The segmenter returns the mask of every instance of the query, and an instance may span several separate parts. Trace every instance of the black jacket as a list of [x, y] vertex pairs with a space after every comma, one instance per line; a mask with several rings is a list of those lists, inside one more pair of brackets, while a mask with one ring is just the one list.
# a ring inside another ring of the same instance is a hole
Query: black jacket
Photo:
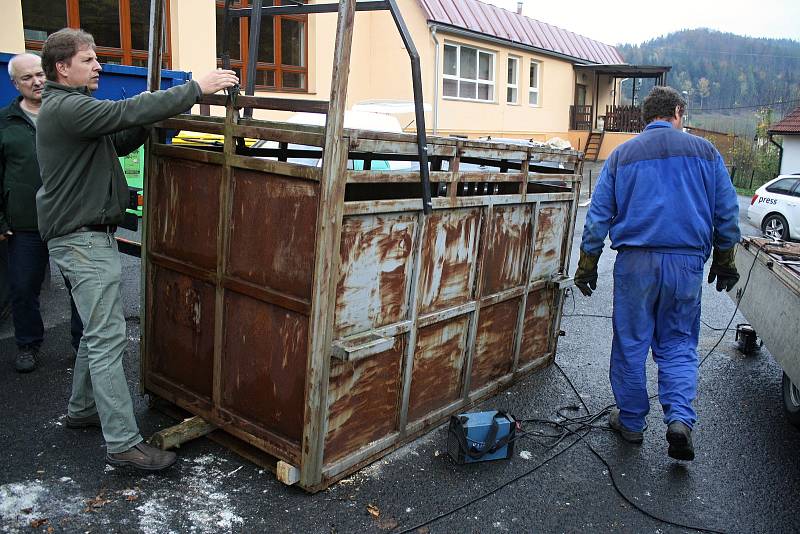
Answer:
[[36, 203], [35, 199], [37, 191], [42, 184], [36, 149], [36, 129], [19, 105], [23, 97], [19, 96], [9, 105], [0, 110], [0, 232], [13, 231], [38, 231]]

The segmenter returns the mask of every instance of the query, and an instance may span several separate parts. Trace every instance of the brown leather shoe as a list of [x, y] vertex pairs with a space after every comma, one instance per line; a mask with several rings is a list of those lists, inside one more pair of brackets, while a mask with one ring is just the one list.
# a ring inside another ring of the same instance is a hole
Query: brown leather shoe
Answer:
[[98, 414], [97, 413], [84, 417], [74, 417], [67, 415], [65, 424], [67, 428], [78, 429], [92, 427], [101, 428], [101, 422]]
[[114, 466], [130, 466], [139, 469], [149, 471], [159, 471], [167, 468], [174, 464], [177, 458], [176, 454], [171, 451], [163, 451], [157, 448], [152, 447], [141, 441], [140, 443], [121, 453], [108, 453], [106, 457], [107, 463]]

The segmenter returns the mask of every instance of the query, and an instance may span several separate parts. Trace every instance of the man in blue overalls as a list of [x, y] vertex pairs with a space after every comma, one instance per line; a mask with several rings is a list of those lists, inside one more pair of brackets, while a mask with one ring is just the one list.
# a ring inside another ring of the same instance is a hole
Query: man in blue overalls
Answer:
[[642, 113], [646, 128], [640, 135], [616, 148], [605, 164], [587, 214], [574, 284], [588, 297], [596, 287], [598, 262], [606, 235], [610, 235], [612, 249], [618, 250], [614, 268], [613, 337], [609, 377], [617, 406], [609, 415], [609, 426], [631, 443], [642, 443], [649, 408], [645, 364], [650, 348], [658, 368], [658, 393], [667, 426], [668, 456], [681, 460], [694, 460], [691, 431], [697, 419], [692, 403], [696, 395], [698, 363], [697, 348], [699, 333], [703, 266], [714, 249], [708, 282], [716, 281], [716, 290], [731, 290], [739, 278], [734, 261], [734, 247], [740, 238], [737, 196], [719, 152], [706, 140], [681, 131], [686, 102], [673, 88], [656, 86], [643, 101]]

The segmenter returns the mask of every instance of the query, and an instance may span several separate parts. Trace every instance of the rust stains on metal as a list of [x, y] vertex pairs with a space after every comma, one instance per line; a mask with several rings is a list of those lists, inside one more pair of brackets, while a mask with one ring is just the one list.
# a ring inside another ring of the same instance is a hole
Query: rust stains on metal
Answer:
[[214, 286], [163, 268], [155, 268], [151, 302], [151, 321], [153, 334], [150, 339], [153, 362], [152, 372], [186, 388], [210, 401], [212, 393], [213, 359]]
[[403, 320], [408, 315], [409, 282], [412, 265], [411, 258], [417, 218], [409, 214], [392, 215], [347, 217], [343, 222], [341, 239], [339, 268], [336, 301], [334, 337], [343, 337]]
[[170, 160], [160, 159], [158, 166], [158, 173], [148, 182], [154, 187], [149, 196], [151, 201], [147, 211], [152, 215], [149, 231], [150, 245], [154, 252], [178, 258], [209, 270], [214, 270], [216, 266], [217, 236], [219, 205], [219, 190], [221, 178], [221, 167], [209, 164], [180, 160]]
[[422, 249], [421, 289], [420, 314], [424, 314], [465, 303], [472, 298], [475, 263], [478, 248], [477, 243], [477, 234], [480, 221], [480, 208], [435, 211], [429, 218], [424, 234]]
[[304, 393], [307, 359], [308, 317], [228, 290], [225, 305], [222, 374], [222, 407], [253, 422], [257, 426], [271, 430], [292, 440], [299, 441], [302, 434]]
[[552, 328], [552, 321], [553, 289], [544, 288], [528, 294], [523, 322], [523, 335], [520, 348], [519, 361], [520, 365], [548, 356], [549, 349], [549, 341]]
[[408, 411], [408, 420], [413, 421], [423, 417], [435, 409], [443, 407], [459, 397], [469, 321], [469, 316], [462, 316], [420, 329], [418, 334], [411, 380], [411, 392]]
[[[344, 193], [346, 151], [330, 147], [382, 147], [372, 158], [401, 159], [418, 151], [412, 135], [350, 132], [337, 139], [330, 129], [325, 141], [330, 156], [323, 181], [288, 162], [269, 162], [234, 153], [230, 142], [224, 153], [168, 148], [152, 151], [147, 247], [147, 326], [143, 368], [146, 390], [176, 403], [301, 470], [301, 487], [315, 492], [331, 482], [326, 472], [335, 478], [379, 456], [439, 422], [453, 410], [509, 384], [516, 354], [529, 371], [555, 346], [554, 290], [540, 288], [562, 266], [575, 192], [551, 189], [520, 196], [525, 188], [524, 174], [459, 171], [460, 159], [487, 160], [488, 167], [501, 169], [507, 160], [556, 161], [581, 158], [578, 153], [451, 139], [432, 139], [435, 174], [441, 183], [501, 182], [496, 195], [459, 196], [456, 186], [434, 201], [435, 213], [423, 218], [418, 194], [407, 196], [415, 175], [405, 174], [399, 192], [392, 173], [358, 170], [348, 198]], [[349, 361], [330, 360], [333, 340], [379, 337]], [[255, 120], [246, 122], [246, 131], [267, 139], [275, 126]], [[225, 128], [230, 135], [234, 114], [229, 108]], [[477, 393], [465, 397], [466, 381]], [[303, 129], [290, 135], [300, 144]]]
[[492, 215], [492, 233], [487, 244], [486, 253], [483, 269], [484, 282], [482, 291], [484, 296], [524, 284], [525, 257], [529, 249], [531, 218], [532, 210], [531, 205], [508, 205], [494, 207]]
[[397, 429], [397, 417], [399, 398], [402, 355], [405, 347], [404, 336], [395, 338], [395, 344], [391, 350], [365, 359], [352, 362], [344, 362], [334, 361], [331, 368], [330, 383], [328, 399], [329, 411], [329, 418], [325, 449], [325, 461], [329, 463], [357, 450], [370, 442], [383, 437]]
[[520, 298], [514, 298], [485, 308], [481, 308], [479, 318], [473, 361], [470, 387], [472, 391], [504, 376], [511, 372], [514, 358], [514, 343], [517, 320], [520, 306]]
[[569, 203], [554, 203], [539, 209], [534, 252], [531, 271], [531, 281], [548, 279], [560, 271], [563, 260], [561, 252], [567, 224], [567, 219], [569, 212]]
[[234, 169], [232, 178], [233, 188], [229, 253], [228, 274], [246, 281], [304, 299], [310, 299], [319, 186], [315, 183], [286, 178], [281, 176], [240, 169]]

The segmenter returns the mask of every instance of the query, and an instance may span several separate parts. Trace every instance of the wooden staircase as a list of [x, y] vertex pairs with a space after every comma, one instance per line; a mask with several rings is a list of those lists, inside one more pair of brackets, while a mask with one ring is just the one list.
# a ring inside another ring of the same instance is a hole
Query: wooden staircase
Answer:
[[597, 161], [604, 136], [604, 131], [597, 131], [591, 130], [589, 134], [585, 148], [585, 161]]

